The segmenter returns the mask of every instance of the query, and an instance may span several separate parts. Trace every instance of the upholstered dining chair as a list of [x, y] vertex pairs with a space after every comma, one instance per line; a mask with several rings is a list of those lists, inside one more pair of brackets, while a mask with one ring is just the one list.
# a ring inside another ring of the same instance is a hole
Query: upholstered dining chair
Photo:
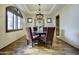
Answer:
[[28, 45], [34, 46], [32, 45], [34, 45], [34, 41], [37, 39], [38, 35], [34, 35], [33, 37], [31, 27], [26, 27], [26, 31], [25, 29], [27, 41]]
[[46, 36], [48, 28], [49, 27], [43, 27], [43, 32], [46, 33], [46, 34], [43, 34], [40, 36], [45, 37]]
[[41, 38], [44, 43], [45, 43], [45, 47], [50, 48], [52, 48], [53, 41], [54, 35], [55, 27], [48, 27], [46, 36], [42, 37]]

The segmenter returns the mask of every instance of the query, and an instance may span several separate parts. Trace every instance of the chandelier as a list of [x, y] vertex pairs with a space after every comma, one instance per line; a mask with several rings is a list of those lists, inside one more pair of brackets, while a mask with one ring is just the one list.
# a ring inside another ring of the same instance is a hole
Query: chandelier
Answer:
[[42, 14], [41, 13], [40, 3], [39, 5], [38, 3], [39, 9], [38, 8], [39, 13], [37, 15], [36, 13], [36, 18], [40, 20], [41, 19], [43, 19], [44, 15]]

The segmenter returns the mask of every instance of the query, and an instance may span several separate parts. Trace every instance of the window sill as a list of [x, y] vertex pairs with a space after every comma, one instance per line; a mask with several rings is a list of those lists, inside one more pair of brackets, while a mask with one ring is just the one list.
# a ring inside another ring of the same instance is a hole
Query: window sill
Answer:
[[22, 30], [24, 29], [17, 29], [15, 30], [6, 30], [6, 33], [11, 32], [13, 32]]

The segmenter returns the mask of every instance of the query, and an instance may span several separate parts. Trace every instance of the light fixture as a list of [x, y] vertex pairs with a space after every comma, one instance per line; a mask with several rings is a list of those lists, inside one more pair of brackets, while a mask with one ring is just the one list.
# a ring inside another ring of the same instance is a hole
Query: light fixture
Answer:
[[52, 19], [51, 18], [47, 18], [47, 23], [52, 23]]
[[32, 23], [32, 18], [28, 18], [27, 21], [28, 23]]
[[36, 18], [40, 20], [41, 18], [42, 20], [44, 15], [40, 13], [42, 12], [41, 11], [40, 4], [38, 4], [39, 6], [39, 10], [38, 8], [39, 13], [37, 15], [36, 13]]

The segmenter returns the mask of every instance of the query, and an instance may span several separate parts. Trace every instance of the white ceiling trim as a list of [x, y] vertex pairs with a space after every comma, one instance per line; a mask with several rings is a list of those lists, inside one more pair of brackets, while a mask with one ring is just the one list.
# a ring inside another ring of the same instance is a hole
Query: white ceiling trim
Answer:
[[[41, 11], [42, 14], [50, 14], [56, 6], [56, 4], [54, 4], [49, 11]], [[26, 7], [26, 11], [30, 14], [36, 14], [40, 12], [37, 11], [33, 12], [35, 11], [31, 12], [29, 11], [26, 5], [23, 5]]]
[[[33, 10], [33, 12], [28, 9], [27, 4], [16, 4], [17, 7], [21, 10], [22, 10], [25, 15], [33, 16], [34, 15], [38, 13], [37, 11], [34, 12]], [[47, 15], [51, 15], [55, 14], [56, 11], [58, 11], [58, 9], [62, 8], [60, 7], [65, 5], [60, 4], [62, 5], [56, 4], [54, 4], [49, 11], [43, 11], [40, 13]]]

